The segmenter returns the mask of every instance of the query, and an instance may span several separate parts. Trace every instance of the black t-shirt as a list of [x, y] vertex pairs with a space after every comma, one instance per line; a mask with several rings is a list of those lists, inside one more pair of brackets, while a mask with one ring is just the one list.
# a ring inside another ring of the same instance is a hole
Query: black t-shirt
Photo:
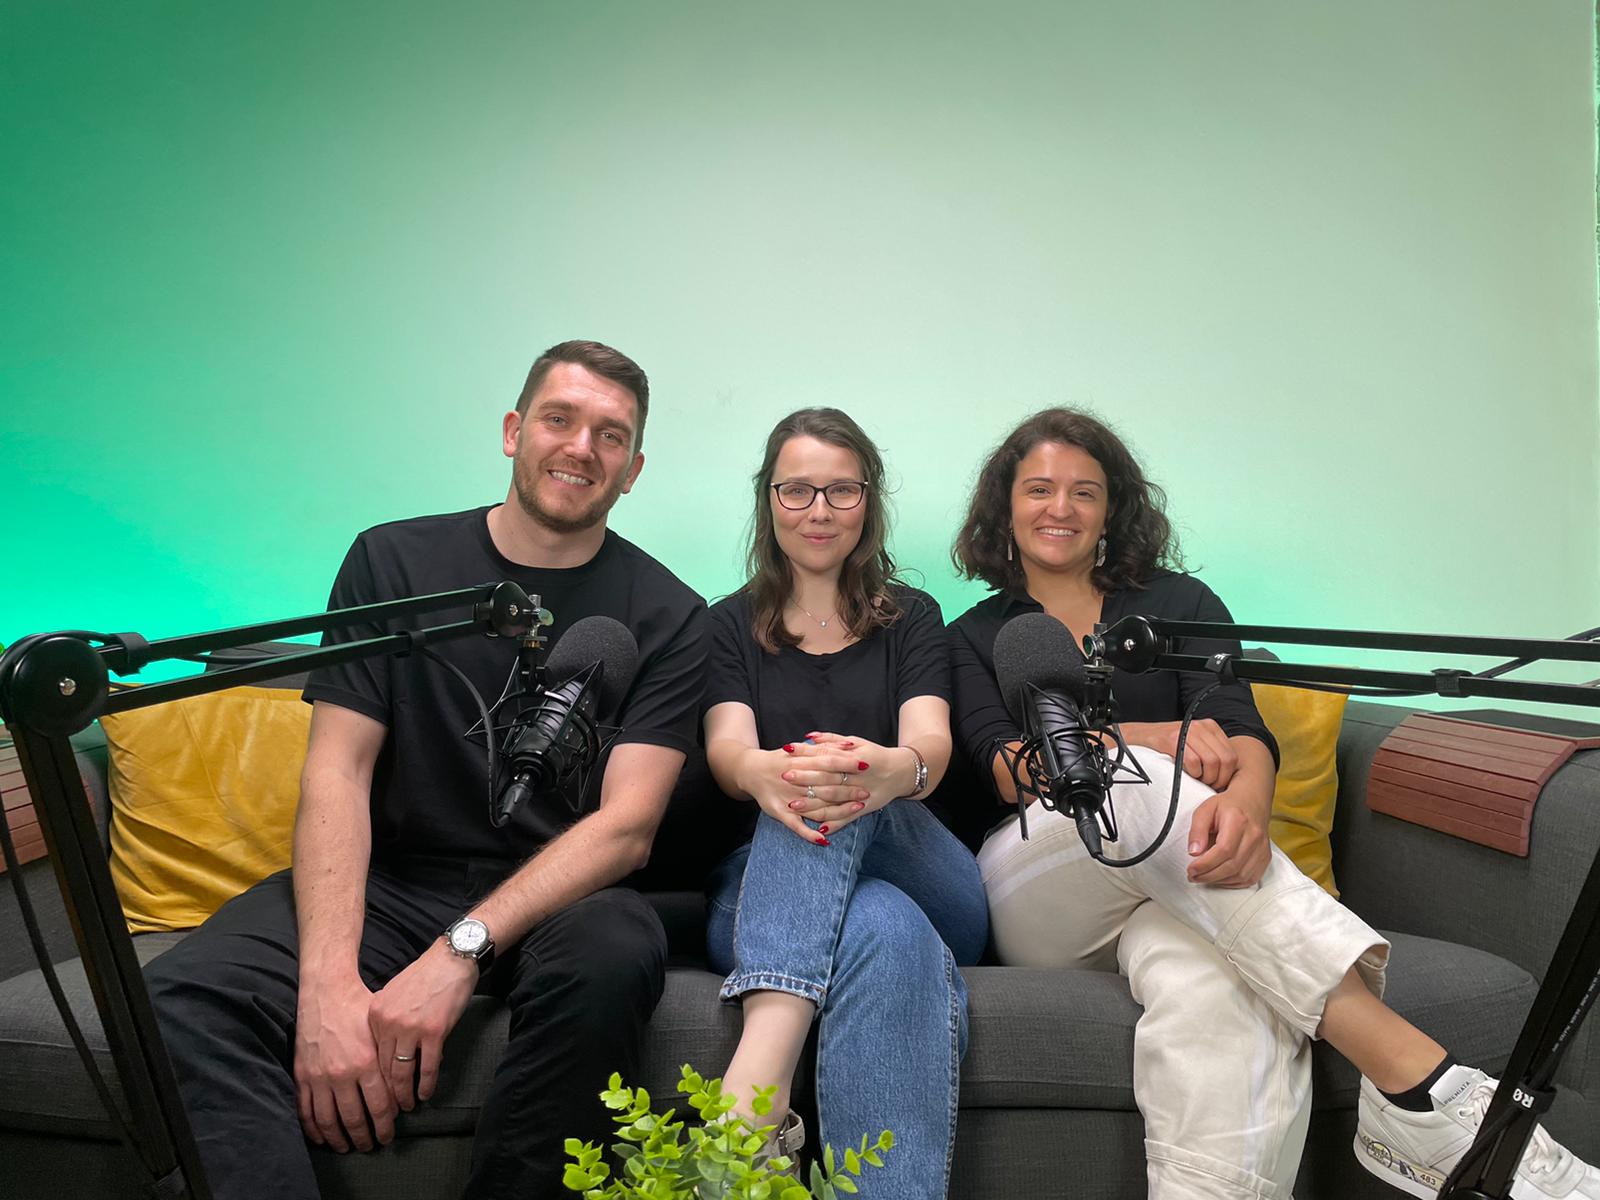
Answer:
[[[983, 829], [1015, 808], [997, 805], [992, 782], [992, 758], [1000, 743], [1021, 738], [1021, 731], [1007, 710], [995, 674], [993, 649], [996, 637], [1003, 624], [1023, 613], [1043, 611], [1030, 595], [999, 591], [975, 605], [948, 627], [954, 690], [953, 713], [956, 741], [966, 759], [961, 783], [982, 813], [979, 822]], [[1233, 620], [1224, 603], [1195, 576], [1163, 571], [1148, 580], [1145, 587], [1108, 593], [1103, 600], [1101, 622], [1109, 624], [1131, 614], [1171, 619], [1225, 622]], [[1112, 678], [1112, 692], [1120, 721], [1139, 723], [1167, 722], [1181, 719], [1194, 697], [1217, 680], [1210, 673], [1159, 671], [1137, 674], [1115, 669]], [[1214, 720], [1230, 736], [1247, 735], [1262, 740], [1277, 761], [1278, 746], [1258, 713], [1246, 683], [1220, 687], [1203, 702], [1195, 717]], [[1173, 652], [1209, 656], [1218, 653], [1241, 654], [1238, 641], [1175, 638]], [[970, 844], [976, 831], [969, 813], [956, 830]]]
[[747, 704], [755, 713], [759, 745], [766, 750], [803, 739], [811, 731], [822, 730], [858, 736], [886, 746], [898, 745], [898, 710], [907, 700], [924, 694], [950, 700], [950, 676], [941, 611], [930, 595], [914, 589], [897, 587], [891, 590], [901, 615], [891, 624], [834, 653], [811, 654], [789, 645], [772, 654], [759, 647], [752, 632], [750, 601], [739, 592], [711, 607], [712, 644], [705, 707], [729, 701]]
[[[623, 728], [616, 744], [641, 743], [689, 751], [695, 746], [707, 651], [706, 612], [703, 600], [652, 557], [610, 530], [592, 560], [571, 569], [520, 566], [501, 555], [490, 538], [486, 508], [378, 525], [356, 537], [333, 586], [328, 607], [334, 609], [509, 580], [538, 596], [556, 620], [547, 632], [552, 648], [575, 622], [590, 615], [610, 616], [629, 628], [639, 645], [638, 671], [618, 710], [597, 713], [599, 721]], [[487, 770], [483, 745], [465, 736], [480, 718], [469, 691], [445, 666], [418, 652], [402, 657], [381, 656], [315, 671], [303, 693], [308, 701], [325, 701], [373, 717], [390, 729], [375, 768], [371, 803], [374, 861], [413, 856], [523, 860], [596, 804], [602, 769], [593, 771], [588, 796], [548, 797], [522, 805], [503, 829], [489, 823]], [[432, 651], [461, 669], [490, 705], [500, 696], [517, 659], [517, 641], [473, 635], [434, 646]], [[324, 645], [462, 619], [445, 612], [325, 635]]]

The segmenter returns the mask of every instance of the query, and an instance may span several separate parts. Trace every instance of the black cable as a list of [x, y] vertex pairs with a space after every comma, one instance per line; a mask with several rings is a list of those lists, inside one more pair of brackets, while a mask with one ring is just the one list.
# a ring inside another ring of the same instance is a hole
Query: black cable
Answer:
[[1190, 725], [1201, 703], [1223, 683], [1219, 680], [1201, 691], [1190, 704], [1182, 719], [1175, 749], [1173, 783], [1167, 814], [1162, 828], [1146, 848], [1128, 859], [1113, 860], [1090, 849], [1090, 855], [1107, 867], [1128, 868], [1146, 861], [1164, 842], [1173, 827], [1179, 807], [1181, 788], [1184, 777], [1183, 757]]

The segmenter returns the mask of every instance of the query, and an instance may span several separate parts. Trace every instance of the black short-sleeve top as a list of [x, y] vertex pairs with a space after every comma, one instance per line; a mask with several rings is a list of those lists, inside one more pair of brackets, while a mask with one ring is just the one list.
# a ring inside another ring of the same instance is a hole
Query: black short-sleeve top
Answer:
[[808, 732], [822, 730], [852, 735], [886, 745], [897, 745], [899, 707], [913, 697], [925, 695], [951, 699], [948, 651], [941, 611], [932, 597], [916, 589], [896, 587], [890, 591], [901, 612], [896, 621], [835, 653], [812, 654], [790, 645], [772, 653], [760, 648], [752, 631], [750, 602], [739, 592], [713, 605], [710, 612], [712, 636], [705, 705], [736, 701], [750, 707], [755, 715], [760, 746], [766, 750], [803, 739]]
[[[628, 627], [639, 647], [638, 670], [617, 708], [597, 714], [603, 723], [622, 727], [616, 744], [641, 743], [690, 752], [695, 748], [708, 648], [706, 609], [703, 600], [645, 552], [610, 530], [592, 560], [571, 568], [527, 567], [501, 556], [489, 532], [487, 507], [384, 524], [358, 535], [332, 587], [330, 609], [449, 591], [508, 578], [541, 598], [556, 620], [548, 632], [552, 649], [571, 626], [590, 614], [610, 616]], [[479, 712], [467, 688], [443, 664], [426, 654], [372, 658], [317, 669], [303, 690], [307, 701], [326, 701], [371, 717], [389, 728], [374, 771], [371, 802], [373, 861], [416, 855], [521, 862], [597, 803], [602, 771], [591, 773], [588, 793], [543, 796], [521, 807], [508, 825], [497, 829], [488, 822], [488, 776], [481, 736], [468, 736], [479, 725]], [[488, 702], [499, 696], [518, 659], [517, 640], [474, 636], [438, 644], [432, 652], [461, 671]], [[457, 614], [402, 618], [324, 635], [325, 645], [460, 619]]]
[[[1007, 591], [995, 593], [970, 609], [949, 626], [954, 690], [953, 716], [956, 738], [979, 778], [989, 778], [993, 755], [1001, 743], [1020, 738], [1021, 732], [1007, 710], [995, 676], [993, 645], [1001, 626], [1019, 614], [1042, 611], [1042, 606], [1029, 595]], [[1106, 625], [1132, 614], [1180, 620], [1231, 622], [1229, 610], [1210, 588], [1193, 575], [1162, 571], [1147, 581], [1143, 588], [1114, 591], [1104, 596], [1101, 619]], [[1135, 674], [1116, 668], [1112, 678], [1112, 692], [1121, 722], [1171, 722], [1181, 719], [1194, 697], [1217, 680], [1206, 672], [1155, 671]], [[1250, 735], [1264, 743], [1277, 761], [1278, 747], [1258, 712], [1247, 684], [1237, 683], [1220, 687], [1203, 702], [1195, 717], [1215, 720], [1228, 736]], [[1174, 653], [1208, 656], [1218, 653], [1241, 654], [1239, 642], [1192, 638], [1174, 640]]]

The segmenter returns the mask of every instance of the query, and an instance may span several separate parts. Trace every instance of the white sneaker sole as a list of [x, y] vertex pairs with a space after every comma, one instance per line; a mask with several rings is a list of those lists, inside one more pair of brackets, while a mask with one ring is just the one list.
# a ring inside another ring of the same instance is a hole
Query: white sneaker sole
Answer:
[[1370, 1172], [1393, 1187], [1422, 1200], [1435, 1200], [1446, 1176], [1399, 1156], [1385, 1143], [1370, 1138], [1358, 1128], [1353, 1146], [1358, 1162]]

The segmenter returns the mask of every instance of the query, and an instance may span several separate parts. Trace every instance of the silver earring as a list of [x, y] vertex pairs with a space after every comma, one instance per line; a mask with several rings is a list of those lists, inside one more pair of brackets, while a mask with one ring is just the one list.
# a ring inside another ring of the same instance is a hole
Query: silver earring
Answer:
[[1014, 560], [1014, 549], [1015, 545], [1013, 532], [1008, 529], [1007, 557], [1007, 561], [1010, 562]]
[[1103, 533], [1098, 539], [1096, 556], [1094, 565], [1097, 567], [1103, 566], [1106, 560], [1107, 552], [1107, 541], [1106, 537]]

